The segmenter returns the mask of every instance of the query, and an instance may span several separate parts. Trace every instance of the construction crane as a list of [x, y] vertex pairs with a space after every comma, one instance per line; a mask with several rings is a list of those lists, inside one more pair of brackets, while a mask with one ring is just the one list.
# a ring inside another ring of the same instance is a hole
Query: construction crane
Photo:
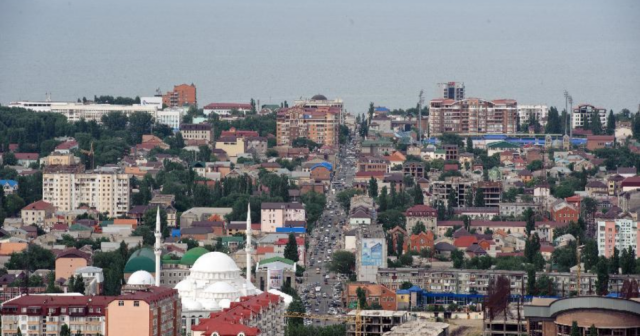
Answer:
[[359, 301], [356, 310], [356, 314], [353, 316], [340, 316], [312, 314], [292, 312], [286, 312], [283, 317], [290, 318], [298, 318], [320, 320], [334, 320], [344, 322], [355, 322], [355, 336], [365, 336], [364, 327], [365, 322], [361, 315], [361, 311]]
[[581, 257], [580, 244], [580, 240], [578, 236], [576, 246], [577, 270], [577, 285], [576, 296], [580, 296], [581, 284]]
[[94, 149], [94, 145], [93, 140], [90, 145], [90, 149], [89, 151], [85, 150], [81, 150], [81, 153], [87, 154], [90, 157], [91, 161], [91, 168], [92, 170], [95, 169], [94, 162], [94, 158], [95, 154]]

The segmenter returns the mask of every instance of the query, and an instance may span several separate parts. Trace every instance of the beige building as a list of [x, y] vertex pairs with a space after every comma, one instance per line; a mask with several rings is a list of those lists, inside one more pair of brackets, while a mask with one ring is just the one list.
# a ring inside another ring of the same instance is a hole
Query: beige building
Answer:
[[46, 166], [53, 165], [62, 165], [66, 166], [80, 163], [80, 159], [76, 157], [70, 153], [66, 153], [52, 152], [50, 155], [42, 159], [42, 163]]
[[215, 144], [215, 148], [224, 150], [227, 154], [227, 156], [235, 162], [235, 158], [240, 154], [245, 154], [245, 139], [241, 137], [229, 136], [221, 137], [217, 140]]
[[86, 253], [74, 248], [71, 248], [64, 251], [57, 255], [55, 262], [55, 279], [69, 279], [73, 275], [77, 269], [88, 266], [90, 262], [90, 256]]
[[517, 103], [515, 100], [507, 99], [488, 101], [476, 98], [458, 100], [438, 98], [430, 101], [429, 127], [430, 135], [440, 135], [445, 133], [472, 134], [500, 133], [513, 134], [517, 132]]
[[265, 203], [267, 202], [261, 204], [261, 233], [272, 232], [276, 232], [276, 228], [284, 227], [291, 222], [295, 222], [306, 221], [306, 212], [303, 204], [299, 203]]
[[96, 121], [97, 123], [101, 123], [101, 117], [111, 112], [121, 112], [128, 116], [136, 112], [144, 112], [148, 113], [155, 118], [157, 109], [153, 106], [133, 105], [122, 105], [100, 104], [65, 103], [51, 104], [51, 112], [61, 114], [65, 116], [69, 122], [76, 122], [82, 119], [88, 122], [91, 121]]
[[44, 226], [45, 220], [46, 219], [51, 217], [55, 211], [55, 207], [50, 203], [41, 200], [32, 203], [22, 208], [21, 212], [21, 216], [24, 225], [39, 225], [40, 227]]
[[45, 169], [43, 176], [43, 200], [54, 205], [58, 211], [69, 211], [77, 209], [81, 204], [85, 204], [96, 209], [99, 213], [106, 213], [112, 217], [119, 217], [127, 214], [130, 203], [130, 183], [129, 176], [116, 169], [106, 169], [83, 172], [83, 169], [60, 169], [59, 165], [50, 169]]
[[100, 335], [111, 336], [143, 335], [154, 336], [180, 336], [181, 322], [180, 316], [181, 310], [180, 300], [176, 290], [167, 288], [150, 286], [133, 290], [118, 296], [89, 296], [69, 294], [24, 295], [2, 303], [1, 314], [2, 323], [1, 336], [15, 336], [19, 330], [23, 336], [58, 336], [62, 327], [66, 325], [70, 328], [71, 335], [96, 336]]
[[286, 145], [291, 146], [294, 140], [298, 138], [305, 138], [322, 145], [334, 146], [338, 144], [339, 136], [339, 126], [343, 111], [343, 107], [342, 100], [329, 100], [324, 96], [320, 95], [316, 95], [309, 100], [297, 101], [295, 107], [282, 109], [278, 112], [277, 119], [277, 145]]
[[211, 143], [213, 139], [213, 128], [210, 124], [206, 123], [200, 124], [182, 124], [180, 129], [180, 133], [181, 133], [184, 140], [195, 140], [206, 141], [206, 143]]

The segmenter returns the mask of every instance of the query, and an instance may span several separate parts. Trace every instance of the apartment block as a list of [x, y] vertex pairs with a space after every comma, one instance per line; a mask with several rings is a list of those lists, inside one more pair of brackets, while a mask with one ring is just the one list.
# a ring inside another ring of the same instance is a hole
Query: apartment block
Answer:
[[89, 171], [85, 172], [82, 168], [70, 166], [50, 166], [45, 168], [43, 175], [43, 201], [51, 204], [59, 211], [69, 211], [77, 209], [81, 205], [85, 204], [91, 207], [95, 207], [98, 212], [107, 214], [111, 217], [119, 217], [127, 214], [130, 204], [130, 180], [128, 175], [123, 173], [118, 169], [106, 169]]
[[389, 160], [383, 157], [379, 156], [362, 156], [358, 158], [357, 167], [357, 172], [382, 172], [386, 173], [390, 172], [390, 164]]
[[322, 145], [333, 146], [338, 145], [339, 135], [339, 126], [343, 110], [341, 100], [327, 100], [325, 96], [317, 95], [310, 100], [298, 101], [294, 107], [281, 109], [277, 115], [277, 125], [276, 138], [278, 146], [291, 146], [294, 140], [298, 138], [305, 138]]
[[213, 139], [213, 126], [207, 123], [200, 124], [181, 124], [180, 131], [184, 140], [196, 140], [208, 143], [211, 143]]
[[608, 258], [612, 257], [614, 253], [614, 248], [620, 252], [624, 249], [633, 248], [637, 257], [640, 256], [640, 252], [638, 249], [638, 240], [640, 237], [638, 233], [639, 227], [638, 222], [632, 219], [624, 219], [622, 218], [608, 221], [597, 221], [597, 235], [598, 251], [600, 256], [604, 256]]
[[[483, 295], [487, 294], [488, 285], [490, 280], [499, 276], [506, 276], [510, 281], [512, 295], [521, 295], [526, 294], [527, 271], [486, 270], [464, 269], [418, 268], [379, 268], [376, 283], [383, 285], [392, 290], [400, 289], [403, 282], [409, 282], [429, 292], [438, 293], [471, 294], [475, 293]], [[580, 296], [595, 295], [597, 274], [581, 272], [579, 287], [577, 274], [573, 272], [536, 272], [537, 277], [544, 275], [548, 276], [555, 288], [558, 297], [568, 297], [573, 292], [579, 292]], [[610, 274], [609, 292], [618, 292], [625, 280], [630, 279], [640, 280], [640, 275], [620, 275]]]
[[445, 133], [468, 134], [486, 134], [490, 133], [505, 134], [514, 134], [517, 130], [517, 101], [510, 99], [504, 99], [489, 101], [473, 98], [458, 101], [451, 99], [438, 98], [431, 100], [430, 105], [429, 126], [431, 135], [440, 135]]
[[102, 116], [112, 112], [121, 112], [128, 116], [136, 112], [143, 112], [148, 113], [155, 118], [156, 116], [156, 108], [152, 106], [134, 105], [122, 105], [100, 104], [65, 103], [63, 104], [51, 104], [51, 112], [60, 114], [65, 116], [69, 122], [76, 122], [82, 119], [86, 121], [95, 121], [100, 124]]
[[484, 196], [485, 207], [499, 207], [502, 193], [502, 182], [496, 182], [484, 181], [482, 182], [477, 182], [473, 189], [475, 193], [482, 192]]
[[574, 108], [573, 107], [572, 120], [572, 128], [580, 128], [584, 126], [585, 120], [590, 122], [595, 112], [597, 113], [603, 126], [606, 125], [607, 112], [606, 108], [598, 107], [588, 104], [581, 104]]
[[164, 124], [172, 128], [175, 133], [180, 130], [181, 123], [183, 117], [186, 112], [186, 108], [168, 108], [160, 111], [156, 112], [156, 122], [160, 124]]
[[177, 291], [169, 288], [155, 287], [150, 287], [130, 293], [117, 296], [90, 296], [67, 294], [47, 294], [25, 295], [3, 302], [1, 310], [2, 327], [1, 336], [16, 336], [19, 328], [22, 336], [57, 336], [64, 325], [69, 327], [72, 335], [94, 336], [101, 335], [146, 335], [150, 336], [159, 335], [176, 336], [180, 335], [180, 301]]
[[444, 205], [447, 205], [449, 193], [453, 191], [456, 197], [456, 207], [465, 207], [466, 197], [473, 197], [472, 186], [474, 182], [457, 177], [448, 177], [443, 181], [433, 181], [431, 185], [432, 191], [433, 199], [437, 201], [442, 201]]
[[269, 203], [265, 202], [261, 204], [261, 230], [263, 233], [268, 232], [276, 232], [276, 228], [282, 228], [289, 222], [306, 222], [306, 212], [303, 204], [299, 203]]
[[442, 94], [441, 97], [445, 99], [462, 100], [465, 98], [465, 86], [463, 82], [448, 82], [446, 83], [439, 83], [438, 86], [439, 90]]
[[405, 213], [406, 221], [406, 226], [407, 232], [412, 232], [414, 226], [420, 223], [424, 224], [426, 229], [433, 232], [437, 233], [437, 210], [431, 207], [426, 205], [422, 205], [418, 204], [411, 207], [407, 209]]
[[526, 123], [530, 118], [533, 118], [539, 122], [541, 126], [545, 127], [547, 120], [548, 114], [548, 110], [549, 110], [547, 105], [518, 105], [517, 108], [518, 113], [519, 123], [522, 124]]
[[197, 95], [196, 86], [193, 84], [189, 85], [187, 84], [183, 84], [179, 85], [175, 85], [173, 91], [168, 92], [162, 96], [162, 103], [168, 107], [182, 107], [186, 105], [193, 106], [197, 106]]

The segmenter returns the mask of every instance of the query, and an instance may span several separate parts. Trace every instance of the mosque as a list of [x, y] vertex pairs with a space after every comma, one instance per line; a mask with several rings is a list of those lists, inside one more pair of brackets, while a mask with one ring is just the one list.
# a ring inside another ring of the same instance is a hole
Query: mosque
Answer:
[[[231, 302], [237, 302], [241, 297], [258, 295], [263, 292], [256, 288], [251, 280], [251, 272], [247, 272], [246, 278], [242, 276], [241, 271], [231, 257], [224, 253], [218, 252], [208, 252], [204, 253], [205, 249], [197, 247], [188, 251], [183, 257], [184, 263], [193, 265], [189, 270], [187, 275], [179, 282], [174, 287], [180, 295], [182, 306], [182, 325], [188, 333], [192, 326], [198, 324], [200, 318], [208, 318], [211, 313], [230, 307]], [[156, 222], [156, 242], [154, 247], [155, 265], [147, 260], [142, 260], [138, 258], [150, 259], [151, 252], [149, 248], [147, 251], [132, 255], [126, 265], [133, 264], [128, 269], [125, 265], [125, 272], [131, 272], [137, 264], [142, 268], [130, 274], [127, 281], [127, 286], [160, 286], [161, 268], [161, 253], [160, 216], [158, 211]], [[245, 247], [248, 269], [252, 269], [251, 262], [252, 247], [251, 242], [251, 221], [249, 212], [247, 219], [247, 243]], [[282, 296], [286, 304], [292, 302], [292, 297], [276, 290], [268, 290], [273, 294]], [[151, 274], [150, 270], [155, 270], [155, 277]]]

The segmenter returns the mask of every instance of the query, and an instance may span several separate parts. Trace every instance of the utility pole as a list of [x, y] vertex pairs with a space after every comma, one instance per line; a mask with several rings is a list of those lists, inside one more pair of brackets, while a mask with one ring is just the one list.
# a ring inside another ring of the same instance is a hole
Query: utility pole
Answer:
[[565, 130], [564, 135], [568, 134], [568, 117], [569, 119], [568, 100], [569, 94], [567, 90], [564, 91], [565, 103], [565, 110], [567, 114], [567, 116], [564, 122], [565, 124]]
[[422, 147], [422, 112], [421, 114], [422, 106], [424, 101], [423, 94], [423, 90], [421, 90], [419, 94], [418, 111], [418, 127], [419, 131], [418, 134], [417, 139], [420, 144], [420, 147]]

